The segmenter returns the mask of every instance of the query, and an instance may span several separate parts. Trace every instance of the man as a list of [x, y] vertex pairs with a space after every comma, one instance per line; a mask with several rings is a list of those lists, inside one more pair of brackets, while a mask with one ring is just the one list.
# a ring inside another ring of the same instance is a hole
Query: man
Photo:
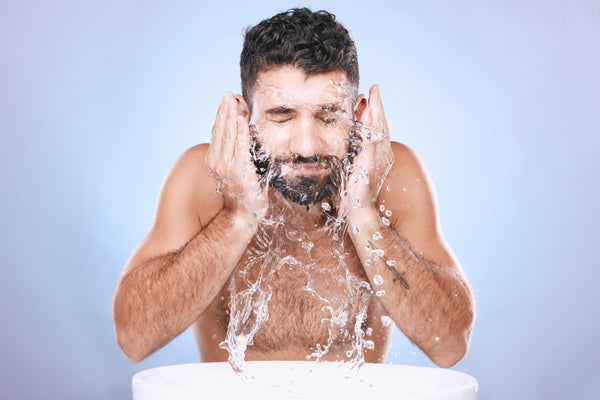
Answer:
[[175, 163], [162, 186], [153, 226], [125, 264], [114, 294], [113, 310], [117, 343], [130, 358], [139, 362], [192, 325], [202, 361], [295, 359], [354, 360], [363, 357], [368, 362], [384, 362], [390, 346], [394, 322], [437, 366], [450, 367], [459, 361], [468, 349], [475, 313], [473, 294], [465, 274], [445, 241], [439, 225], [433, 187], [423, 164], [412, 150], [402, 143], [391, 142], [378, 85], [371, 86], [368, 97], [358, 93], [358, 66], [354, 44], [345, 28], [330, 13], [302, 8], [275, 15], [247, 31], [241, 58], [242, 96], [227, 92], [219, 105], [210, 144], [200, 144], [185, 151]]

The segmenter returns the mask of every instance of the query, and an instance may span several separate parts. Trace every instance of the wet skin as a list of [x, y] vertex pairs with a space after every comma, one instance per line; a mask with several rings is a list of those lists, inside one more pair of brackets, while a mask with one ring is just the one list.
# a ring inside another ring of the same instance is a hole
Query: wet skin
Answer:
[[[334, 155], [341, 159], [347, 155], [349, 125], [342, 120], [353, 117], [348, 113], [316, 113], [314, 105], [336, 103], [340, 110], [353, 110], [350, 93], [340, 91], [338, 87], [345, 87], [344, 74], [338, 71], [308, 77], [301, 71], [291, 68], [281, 68], [259, 74], [257, 89], [253, 97], [253, 117], [248, 120], [261, 132], [260, 141], [274, 159], [279, 154], [291, 153], [306, 157], [317, 154]], [[316, 343], [323, 345], [328, 342], [330, 324], [321, 321], [332, 316], [322, 309], [323, 303], [302, 289], [307, 281], [304, 272], [293, 266], [286, 265], [277, 272], [271, 285], [274, 294], [268, 304], [269, 319], [261, 325], [245, 355], [246, 360], [287, 359], [304, 360], [315, 351]], [[320, 267], [335, 271], [337, 262], [331, 253], [331, 237], [324, 228], [324, 218], [320, 206], [300, 207], [270, 187], [269, 193], [270, 207], [265, 216], [273, 215], [273, 208], [284, 210], [288, 224], [305, 233], [314, 245], [309, 258], [296, 241], [290, 240], [280, 244], [278, 250], [306, 264], [316, 260]], [[226, 285], [193, 326], [202, 361], [226, 361], [229, 354], [218, 346], [225, 339], [229, 317], [229, 291]], [[370, 362], [384, 362], [391, 343], [393, 325], [383, 326], [381, 317], [389, 314], [376, 296], [371, 296], [363, 330], [373, 332], [363, 339], [374, 341], [374, 349], [365, 349], [365, 361]], [[369, 282], [351, 239], [346, 235], [343, 239], [346, 251], [345, 265], [353, 276]], [[333, 343], [323, 360], [344, 360], [346, 352], [352, 345], [344, 334], [339, 334]], [[301, 164], [292, 166], [287, 176], [291, 179], [300, 175], [324, 176], [327, 172], [315, 164]], [[376, 204], [385, 204], [395, 211], [394, 221], [399, 222], [407, 207], [393, 207], [400, 199], [394, 199], [390, 191], [384, 190], [380, 194]], [[343, 286], [327, 285], [329, 298], [345, 298], [348, 290]], [[215, 195], [212, 210], [203, 209], [201, 219], [208, 220], [224, 205]], [[354, 115], [360, 119], [366, 101], [362, 95], [355, 104]], [[396, 142], [393, 147], [401, 160], [409, 151]], [[349, 318], [348, 325], [337, 330], [352, 333], [353, 320]], [[325, 201], [335, 205], [338, 193], [332, 193]], [[258, 247], [255, 237], [248, 249], [249, 254]], [[250, 281], [254, 282], [258, 271], [254, 268], [250, 273]], [[236, 269], [244, 268], [246, 257], [242, 257]], [[243, 100], [238, 96], [239, 110], [243, 114]], [[245, 288], [238, 278], [236, 284], [238, 291]], [[335, 127], [331, 122], [332, 118], [338, 120]], [[281, 237], [281, 232], [270, 232]], [[212, 196], [208, 191], [204, 196]], [[279, 113], [273, 112], [279, 107]]]
[[[343, 299], [348, 297], [347, 287], [334, 282], [345, 282], [345, 272], [332, 252], [332, 236], [325, 226], [327, 216], [322, 211], [321, 203], [310, 204], [308, 208], [298, 206], [282, 191], [272, 187], [268, 189], [269, 207], [265, 218], [282, 213], [287, 223], [264, 233], [268, 240], [274, 237], [293, 238], [279, 241], [275, 250], [303, 266], [285, 264], [278, 269], [271, 282], [272, 296], [268, 304], [269, 319], [261, 325], [245, 355], [245, 360], [278, 359], [305, 359], [314, 352], [317, 344], [330, 346], [322, 360], [344, 360], [352, 345], [351, 341], [357, 309], [347, 308], [348, 322], [339, 326], [330, 327], [331, 311], [323, 310], [324, 302], [303, 289], [307, 282], [307, 272], [329, 299]], [[250, 121], [262, 149], [268, 153], [272, 163], [290, 154], [307, 158], [317, 155], [334, 156], [340, 160], [348, 156], [348, 138], [351, 104], [351, 96], [347, 92], [343, 73], [337, 71], [308, 78], [299, 70], [287, 68], [259, 74], [257, 87], [253, 96], [253, 116]], [[225, 361], [229, 354], [218, 346], [225, 339], [229, 317], [229, 290], [225, 287], [195, 323], [193, 328], [203, 361]], [[370, 362], [383, 362], [389, 348], [393, 325], [383, 326], [380, 316], [387, 314], [375, 296], [370, 296], [368, 310], [362, 329], [370, 333], [365, 339], [374, 341], [374, 349], [365, 349], [365, 361]], [[284, 163], [285, 181], [294, 182], [303, 176], [315, 176], [321, 182], [331, 171], [331, 166], [312, 162]], [[344, 236], [345, 266], [357, 280], [368, 282], [367, 278], [349, 237]], [[240, 260], [233, 275], [247, 264], [247, 255], [260, 251], [256, 236], [251, 242], [245, 255]], [[223, 206], [217, 196], [213, 197], [214, 208], [203, 216], [208, 219]], [[339, 193], [331, 193], [322, 201], [333, 205], [335, 214]], [[249, 281], [254, 282], [261, 266], [255, 266], [248, 271]], [[302, 234], [302, 241], [314, 243], [309, 253], [295, 239]], [[317, 264], [319, 270], [329, 271], [320, 275], [318, 271], [307, 271], [306, 265]], [[236, 278], [236, 290], [247, 289], [240, 278]], [[237, 100], [242, 103], [240, 110], [244, 114], [242, 98]], [[332, 103], [337, 111], [332, 112]]]
[[[172, 168], [161, 190], [155, 224], [128, 260], [122, 275], [158, 255], [179, 252], [225, 210], [245, 217], [235, 219], [244, 223], [256, 233], [228, 277], [237, 278], [237, 272], [246, 265], [248, 254], [260, 247], [256, 230], [257, 222], [272, 215], [282, 215], [285, 221], [284, 227], [263, 229], [263, 235], [280, 238], [276, 249], [302, 264], [314, 264], [325, 272], [314, 279], [333, 299], [348, 296], [345, 287], [328, 281], [328, 277], [339, 273], [332, 251], [331, 233], [324, 228], [326, 221], [321, 204], [300, 205], [291, 201], [268, 185], [261, 186], [248, 152], [251, 134], [249, 125], [257, 126], [261, 134], [259, 141], [274, 161], [292, 153], [306, 158], [318, 154], [346, 157], [348, 149], [348, 125], [331, 126], [316, 105], [330, 104], [340, 93], [335, 89], [344, 86], [345, 74], [337, 71], [307, 76], [299, 69], [284, 67], [259, 73], [260, 89], [253, 98], [251, 117], [242, 96], [229, 93], [221, 101], [210, 144], [197, 145], [185, 151]], [[359, 95], [353, 106], [349, 97], [338, 98], [338, 103], [348, 117], [366, 125], [375, 122], [386, 129], [382, 139], [363, 138], [363, 151], [352, 163], [369, 172], [370, 182], [349, 187], [349, 195], [343, 198], [333, 191], [325, 200], [338, 212], [347, 216], [348, 228], [340, 239], [344, 242], [345, 264], [351, 275], [376, 287], [373, 283], [374, 274], [384, 275], [385, 297], [371, 296], [362, 329], [372, 331], [365, 339], [374, 341], [374, 350], [365, 350], [365, 362], [384, 362], [390, 346], [393, 324], [384, 327], [381, 316], [390, 316], [396, 325], [440, 366], [451, 366], [465, 353], [464, 336], [467, 344], [473, 317], [472, 304], [461, 267], [442, 235], [439, 225], [433, 186], [422, 162], [410, 148], [401, 143], [390, 141], [378, 86], [374, 85], [367, 96]], [[323, 304], [303, 289], [306, 284], [306, 273], [288, 262], [273, 275], [271, 299], [268, 304], [269, 318], [259, 329], [245, 355], [245, 360], [306, 360], [317, 344], [325, 344], [329, 336]], [[197, 312], [191, 325], [197, 342], [201, 361], [226, 361], [229, 353], [218, 346], [225, 339], [228, 321], [229, 279], [218, 290], [209, 288], [216, 296]], [[366, 266], [367, 255], [363, 246], [354, 245], [367, 241], [351, 228], [361, 226], [362, 235], [373, 232], [374, 222], [387, 238], [396, 233], [410, 244], [410, 252], [393, 250], [401, 244], [388, 239], [389, 252], [399, 260], [404, 257], [411, 293], [383, 265]], [[338, 333], [324, 360], [342, 360], [349, 345], [347, 337]], [[288, 180], [303, 175], [325, 175], [328, 171], [313, 164], [292, 166], [286, 171]], [[292, 236], [299, 231], [314, 244], [309, 254]], [[432, 278], [430, 264], [420, 264], [422, 258], [440, 265], [438, 278]], [[390, 222], [384, 228], [379, 221], [386, 211]], [[448, 333], [439, 344], [433, 341], [439, 332]], [[353, 208], [349, 199], [358, 199], [362, 207]], [[248, 274], [252, 282], [258, 271], [250, 268]], [[353, 311], [348, 309], [350, 326]], [[444, 285], [433, 286], [441, 278]], [[447, 297], [448, 289], [457, 297]], [[437, 300], [447, 298], [447, 305]], [[351, 178], [356, 176], [358, 169], [354, 169]], [[455, 316], [446, 310], [457, 310]]]

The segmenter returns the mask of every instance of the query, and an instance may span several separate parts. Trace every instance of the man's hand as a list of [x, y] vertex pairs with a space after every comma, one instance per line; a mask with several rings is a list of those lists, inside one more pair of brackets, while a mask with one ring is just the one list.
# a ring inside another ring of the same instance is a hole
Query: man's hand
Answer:
[[341, 209], [348, 214], [349, 222], [363, 211], [370, 211], [376, 208], [375, 203], [382, 185], [393, 163], [394, 158], [390, 143], [390, 135], [381, 99], [379, 85], [374, 85], [370, 88], [368, 104], [357, 123], [357, 131], [361, 144], [359, 153], [353, 160], [347, 182], [347, 196], [341, 199], [342, 205]]
[[248, 116], [243, 114], [245, 104], [239, 104], [244, 101], [241, 97], [236, 98], [231, 92], [227, 92], [220, 103], [212, 132], [211, 142], [206, 157], [206, 165], [210, 173], [217, 181], [218, 192], [224, 197], [224, 207], [235, 212], [240, 212], [245, 216], [256, 222], [266, 214], [268, 204], [266, 189], [261, 187], [255, 168], [250, 158], [250, 139], [248, 121]]

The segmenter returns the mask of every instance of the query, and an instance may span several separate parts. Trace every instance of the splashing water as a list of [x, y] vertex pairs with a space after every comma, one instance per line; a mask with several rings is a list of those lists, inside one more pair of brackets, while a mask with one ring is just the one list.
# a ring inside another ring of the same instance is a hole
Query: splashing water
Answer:
[[[321, 128], [330, 149], [307, 158], [289, 151], [272, 152], [267, 138], [283, 137], [292, 131], [294, 122], [274, 122], [257, 113], [251, 122], [252, 145], [251, 154], [262, 187], [268, 187], [271, 198], [279, 196], [294, 206], [286, 206], [284, 202], [274, 202], [266, 216], [261, 219], [256, 235], [231, 276], [228, 287], [228, 315], [226, 338], [218, 346], [228, 351], [230, 364], [239, 375], [245, 377], [244, 366], [246, 352], [259, 344], [262, 330], [269, 326], [270, 302], [281, 298], [283, 292], [292, 299], [310, 298], [323, 317], [315, 330], [326, 329], [326, 339], [314, 344], [306, 358], [320, 361], [332, 354], [342, 354], [349, 369], [357, 371], [364, 362], [364, 349], [374, 350], [375, 342], [364, 338], [373, 334], [373, 328], [365, 327], [369, 306], [374, 298], [386, 294], [382, 289], [374, 293], [368, 281], [353, 270], [348, 260], [353, 243], [347, 239], [346, 215], [340, 212], [340, 199], [348, 197], [348, 189], [353, 185], [368, 184], [372, 178], [367, 170], [361, 167], [352, 175], [357, 178], [352, 181], [348, 178], [352, 172], [352, 159], [359, 153], [362, 140], [360, 133], [361, 127], [352, 121], [346, 111], [349, 107], [342, 107], [336, 111], [327, 112]], [[295, 104], [299, 116], [310, 111], [314, 105], [301, 103], [281, 89], [257, 83], [256, 100], [259, 105], [265, 93], [287, 104]], [[318, 207], [320, 217], [309, 232], [308, 224], [296, 223], [291, 220], [304, 221], [308, 218], [293, 207], [297, 205], [305, 206], [307, 212]], [[341, 94], [348, 98], [348, 93], [334, 84], [322, 90], [333, 90], [333, 101]], [[367, 248], [372, 256], [384, 257], [384, 250]], [[350, 201], [354, 208], [364, 207], [357, 197]], [[296, 287], [281, 278], [291, 274]], [[327, 253], [323, 253], [322, 243], [332, 243]], [[382, 277], [377, 274], [374, 281], [377, 286], [383, 283]], [[381, 132], [373, 129], [369, 135], [381, 138]], [[374, 241], [383, 237], [379, 231], [372, 236]], [[389, 225], [387, 218], [382, 217], [382, 225]], [[376, 187], [381, 188], [386, 172]], [[384, 326], [391, 324], [391, 319], [387, 322], [382, 318]], [[358, 234], [358, 227], [353, 226], [354, 231]], [[381, 205], [380, 210], [385, 212], [385, 206]], [[372, 260], [366, 260], [365, 264], [370, 265]], [[314, 240], [314, 233], [321, 239]]]

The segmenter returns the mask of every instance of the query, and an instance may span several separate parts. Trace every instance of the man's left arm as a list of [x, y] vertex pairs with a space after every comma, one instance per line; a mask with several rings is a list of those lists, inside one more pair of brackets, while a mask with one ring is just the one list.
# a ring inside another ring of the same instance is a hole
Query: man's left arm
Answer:
[[383, 184], [376, 203], [349, 210], [349, 233], [373, 288], [381, 302], [396, 324], [412, 342], [425, 352], [436, 365], [447, 368], [452, 366], [462, 359], [468, 348], [475, 315], [474, 294], [461, 267], [443, 237], [438, 219], [434, 188], [424, 166], [414, 152], [402, 143], [390, 142], [394, 162]]

